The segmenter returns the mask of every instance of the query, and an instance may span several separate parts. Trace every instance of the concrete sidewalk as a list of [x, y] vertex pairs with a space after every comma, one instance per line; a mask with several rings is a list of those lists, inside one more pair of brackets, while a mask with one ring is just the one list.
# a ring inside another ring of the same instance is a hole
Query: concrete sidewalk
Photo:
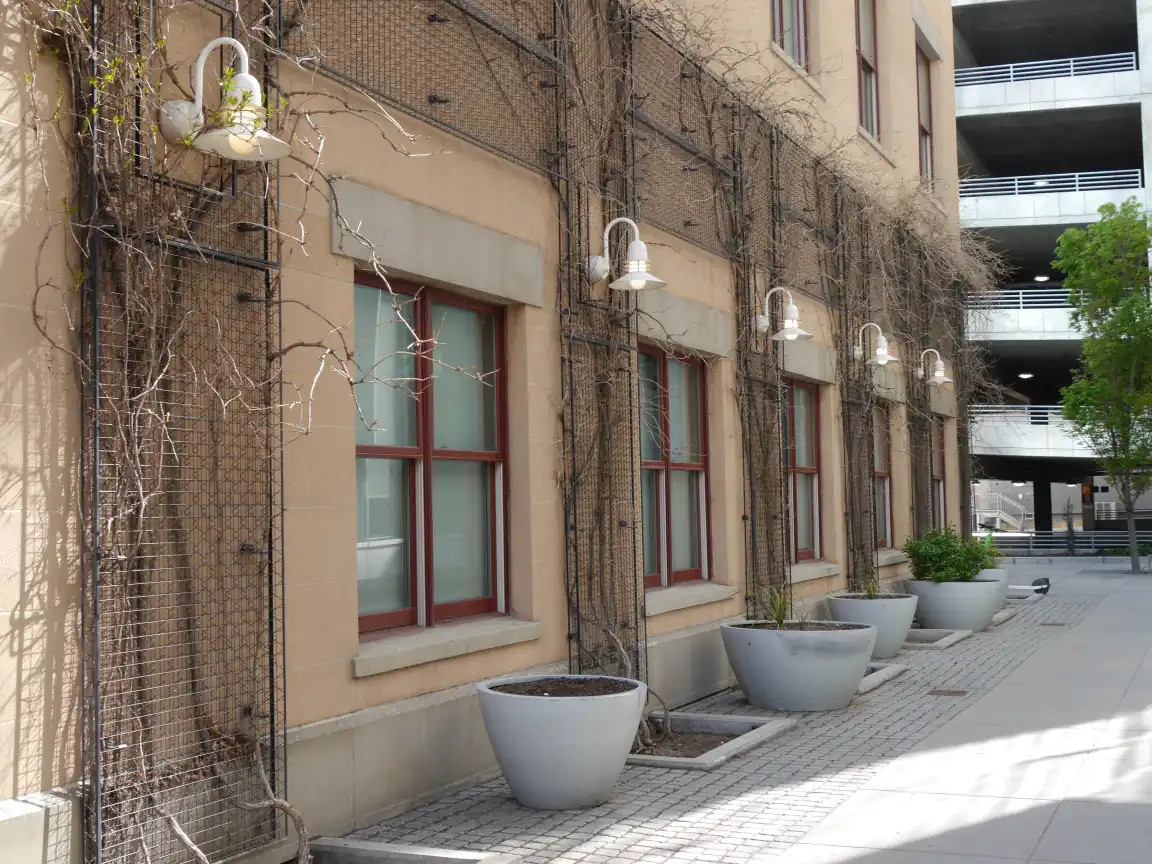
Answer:
[[1012, 584], [1028, 584], [1039, 575], [1052, 577], [1052, 593], [1005, 623], [941, 651], [902, 651], [898, 659], [909, 671], [839, 711], [782, 716], [753, 708], [732, 690], [701, 701], [688, 711], [797, 717], [799, 728], [709, 773], [634, 767], [626, 769], [611, 803], [590, 810], [554, 813], [519, 808], [499, 777], [355, 833], [361, 837], [454, 850], [507, 853], [524, 864], [575, 864], [715, 862], [719, 864], [1003, 864], [1006, 860], [1082, 864], [1152, 863], [1152, 576], [1126, 576], [1114, 565], [1071, 561], [1012, 567]]
[[[1152, 861], [1152, 577], [1124, 576], [1113, 563], [1068, 576], [1044, 567], [1033, 572], [1054, 576], [1053, 596], [1099, 592], [1104, 598], [1079, 625], [1046, 642], [978, 701], [883, 769], [777, 860], [784, 864], [984, 864], [1013, 861], [1089, 864], [1147, 864]], [[1014, 582], [1033, 574], [1031, 568], [1017, 567]]]

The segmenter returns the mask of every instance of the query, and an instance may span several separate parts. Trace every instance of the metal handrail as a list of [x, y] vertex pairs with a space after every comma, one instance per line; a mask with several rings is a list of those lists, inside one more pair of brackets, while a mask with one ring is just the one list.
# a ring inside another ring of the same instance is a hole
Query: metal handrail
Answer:
[[1007, 289], [970, 296], [967, 303], [969, 309], [1038, 309], [1069, 308], [1070, 291], [1064, 288], [1038, 289]]
[[[997, 547], [1003, 555], [1014, 556], [1041, 555], [1091, 555], [1105, 549], [1126, 550], [1128, 545], [1128, 532], [1115, 530], [1102, 531], [1066, 530], [1019, 532], [991, 532]], [[1152, 531], [1137, 531], [1137, 539], [1140, 544], [1152, 544]], [[987, 530], [973, 532], [973, 536], [980, 538], [987, 536]]]
[[1058, 405], [1036, 405], [1028, 404], [1016, 405], [1004, 404], [1002, 405], [978, 405], [970, 406], [970, 417], [974, 420], [993, 420], [1001, 422], [1009, 422], [1028, 423], [1032, 425], [1050, 425], [1064, 422], [1063, 409]]
[[955, 86], [965, 86], [1053, 78], [1072, 77], [1130, 71], [1137, 70], [1137, 55], [1133, 52], [1121, 53], [991, 66], [980, 66], [955, 69]]
[[960, 180], [959, 192], [960, 198], [983, 196], [999, 196], [1141, 188], [1143, 184], [1143, 169], [1123, 169], [1122, 170], [1002, 177], [979, 177]]
[[983, 512], [991, 512], [996, 511], [1003, 512], [1022, 523], [1026, 520], [1029, 514], [1026, 506], [1020, 502], [1012, 499], [998, 492], [978, 492], [973, 494], [973, 509]]
[[[1095, 515], [1097, 519], [1115, 519], [1126, 518], [1126, 512], [1124, 506], [1121, 502], [1095, 502]], [[1133, 515], [1137, 518], [1147, 518], [1152, 517], [1152, 510], [1146, 509], [1136, 509]]]

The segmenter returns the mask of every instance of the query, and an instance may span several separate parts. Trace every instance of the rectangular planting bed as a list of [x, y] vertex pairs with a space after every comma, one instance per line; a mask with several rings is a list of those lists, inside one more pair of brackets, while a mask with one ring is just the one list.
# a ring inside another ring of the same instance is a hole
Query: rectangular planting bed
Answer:
[[[629, 754], [626, 764], [639, 766], [711, 771], [729, 760], [785, 733], [798, 725], [796, 720], [677, 712], [670, 713], [672, 733], [672, 740], [654, 741], [656, 754]], [[663, 719], [663, 713], [651, 715], [656, 727]]]
[[311, 841], [311, 851], [315, 864], [383, 864], [387, 862], [408, 862], [412, 864], [514, 864], [521, 859], [516, 856], [498, 853], [461, 851], [387, 842], [350, 837], [344, 838], [319, 837]]
[[956, 630], [915, 628], [909, 631], [903, 647], [907, 649], [934, 650], [944, 650], [972, 635], [972, 630]]
[[908, 667], [902, 664], [893, 663], [871, 662], [866, 674], [857, 690], [857, 694], [863, 694], [871, 691], [904, 673]]
[[1009, 605], [997, 612], [993, 618], [990, 626], [997, 626], [1002, 624], [1015, 617], [1020, 612], [1020, 608]]

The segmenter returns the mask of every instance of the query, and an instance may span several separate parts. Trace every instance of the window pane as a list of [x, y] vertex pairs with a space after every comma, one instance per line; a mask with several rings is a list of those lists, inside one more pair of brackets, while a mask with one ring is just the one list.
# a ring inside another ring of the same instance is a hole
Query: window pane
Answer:
[[804, 65], [805, 59], [803, 54], [804, 42], [803, 33], [804, 19], [803, 10], [805, 0], [779, 0], [779, 8], [783, 16], [778, 26], [780, 46], [800, 65]]
[[861, 71], [862, 80], [861, 87], [861, 126], [874, 137], [878, 135], [877, 90], [877, 77], [875, 71], [869, 66], [863, 65]]
[[864, 58], [871, 66], [875, 67], [875, 15], [874, 0], [857, 0], [859, 15], [859, 47]]
[[358, 606], [360, 616], [405, 609], [411, 606], [409, 502], [409, 463], [404, 460], [373, 459], [357, 458], [357, 542]]
[[354, 291], [354, 324], [357, 377], [365, 381], [354, 386], [354, 394], [364, 419], [357, 422], [356, 439], [357, 444], [404, 446], [416, 446], [417, 384], [415, 380], [414, 334], [410, 327], [413, 309], [411, 299], [373, 287], [356, 285]]
[[886, 408], [879, 407], [874, 409], [873, 416], [874, 450], [874, 471], [881, 473], [888, 473], [890, 469], [889, 415]]
[[921, 127], [930, 131], [932, 127], [931, 118], [931, 90], [930, 67], [929, 62], [923, 53], [917, 51], [917, 71], [918, 105], [919, 119]]
[[496, 326], [493, 316], [434, 302], [431, 306], [432, 337], [437, 343], [434, 352], [434, 447], [442, 449], [492, 451], [497, 449], [496, 403]]
[[889, 506], [888, 502], [889, 486], [889, 477], [875, 477], [874, 481], [876, 541], [878, 547], [890, 546], [888, 533]]
[[932, 477], [938, 478], [943, 476], [943, 446], [942, 425], [940, 421], [933, 421], [931, 425], [931, 448], [932, 452], [931, 461]]
[[652, 354], [640, 353], [638, 363], [640, 385], [641, 459], [648, 461], [658, 461], [662, 459], [660, 423], [660, 401], [659, 358]]
[[794, 387], [793, 392], [794, 464], [799, 467], [816, 467], [816, 460], [813, 395], [812, 391], [801, 387]]
[[434, 599], [437, 604], [492, 596], [491, 559], [490, 469], [488, 463], [467, 462], [452, 460], [433, 460], [432, 465], [432, 495], [433, 581]]
[[703, 460], [701, 417], [701, 391], [700, 370], [697, 366], [670, 359], [667, 364], [668, 371], [670, 454], [671, 462], [698, 463]]
[[675, 572], [700, 568], [699, 474], [694, 471], [677, 470], [670, 473], [670, 520], [671, 571]]
[[796, 508], [795, 508], [797, 551], [815, 551], [816, 528], [814, 515], [815, 511], [815, 475], [809, 474], [794, 474]]
[[659, 485], [661, 472], [656, 469], [641, 469], [642, 527], [644, 575], [656, 575], [660, 573], [659, 556], [659, 539], [660, 533], [659, 512]]

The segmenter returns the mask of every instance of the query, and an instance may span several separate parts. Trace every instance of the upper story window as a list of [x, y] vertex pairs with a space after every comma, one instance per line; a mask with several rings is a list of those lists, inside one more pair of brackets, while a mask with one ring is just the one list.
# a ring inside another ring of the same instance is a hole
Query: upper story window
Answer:
[[873, 410], [873, 480], [875, 539], [877, 548], [888, 548], [893, 546], [891, 479], [891, 452], [890, 413], [887, 405], [878, 405]]
[[789, 490], [793, 512], [792, 555], [794, 561], [812, 560], [820, 557], [821, 523], [820, 518], [819, 441], [819, 412], [818, 405], [819, 391], [816, 385], [790, 380], [787, 385], [788, 419], [786, 426], [786, 464], [789, 475]]
[[395, 295], [364, 276], [355, 287], [356, 399], [358, 412], [356, 437], [358, 606], [360, 633], [407, 625], [430, 625], [445, 619], [500, 610], [504, 584], [505, 436], [502, 310], [431, 289], [393, 284]]
[[932, 527], [943, 528], [946, 524], [945, 467], [945, 420], [940, 417], [933, 417], [931, 424], [931, 491]]
[[672, 358], [661, 350], [642, 345], [639, 355], [642, 531], [645, 584], [654, 587], [708, 577], [707, 440], [705, 402], [705, 368], [701, 360]]
[[773, 0], [773, 39], [801, 68], [808, 69], [807, 0]]
[[880, 117], [877, 64], [878, 50], [876, 16], [876, 0], [856, 0], [859, 101], [859, 126], [873, 138], [880, 139]]
[[918, 108], [919, 152], [920, 173], [922, 178], [931, 179], [934, 175], [931, 75], [931, 63], [926, 54], [917, 46], [916, 53]]

